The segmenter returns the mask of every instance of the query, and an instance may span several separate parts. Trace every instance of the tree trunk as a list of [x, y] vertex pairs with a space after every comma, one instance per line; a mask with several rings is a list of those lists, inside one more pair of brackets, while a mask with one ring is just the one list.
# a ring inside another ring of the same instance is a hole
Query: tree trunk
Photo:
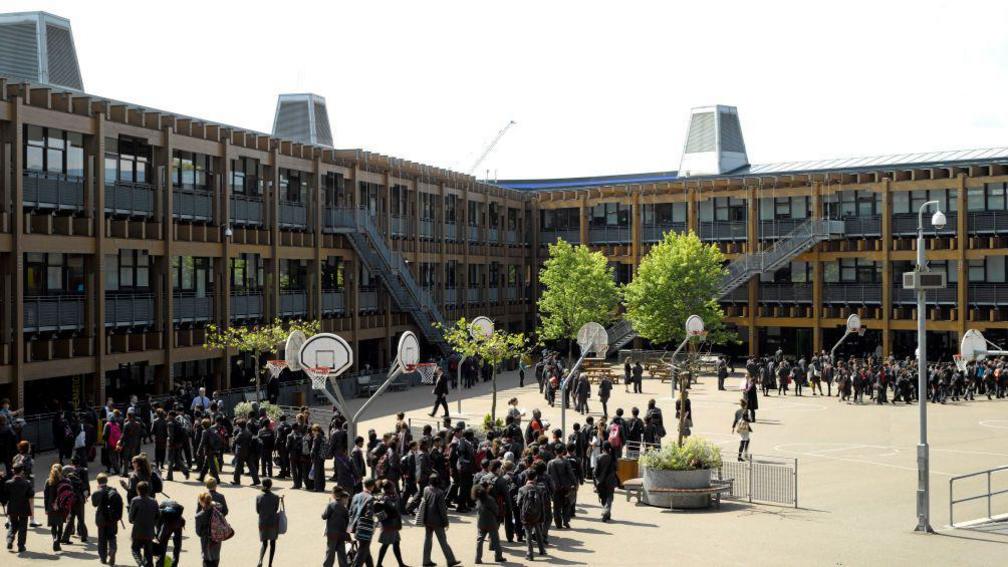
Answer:
[[261, 402], [260, 382], [259, 355], [258, 351], [253, 351], [254, 358], [253, 363], [253, 368], [255, 380], [255, 394], [257, 403]]
[[491, 419], [491, 423], [495, 425], [496, 419], [497, 391], [496, 376], [496, 365], [493, 365], [492, 370], [491, 378], [492, 386], [492, 398]]

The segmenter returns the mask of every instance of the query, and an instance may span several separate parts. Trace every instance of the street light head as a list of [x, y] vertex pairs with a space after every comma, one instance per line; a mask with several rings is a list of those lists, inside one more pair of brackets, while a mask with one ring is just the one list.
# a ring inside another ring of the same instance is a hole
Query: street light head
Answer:
[[931, 219], [932, 225], [937, 229], [942, 229], [946, 224], [946, 217], [941, 210], [936, 210]]

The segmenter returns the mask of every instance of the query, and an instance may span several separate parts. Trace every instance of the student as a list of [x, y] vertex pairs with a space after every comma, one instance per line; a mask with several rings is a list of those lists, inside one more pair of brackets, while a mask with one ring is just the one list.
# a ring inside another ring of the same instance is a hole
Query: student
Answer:
[[602, 518], [603, 522], [608, 522], [611, 518], [611, 511], [614, 492], [619, 483], [616, 473], [616, 459], [613, 453], [613, 449], [609, 442], [604, 441], [601, 448], [602, 454], [598, 459], [594, 471], [594, 476], [596, 487], [603, 509]]
[[[17, 445], [17, 455], [13, 457], [12, 465], [21, 465], [23, 477], [34, 487], [34, 480], [33, 470], [34, 462], [32, 445], [26, 440], [20, 440]], [[34, 488], [31, 497], [29, 516], [29, 526], [33, 528], [42, 527], [35, 521], [34, 500]]]
[[313, 424], [311, 430], [311, 447], [310, 451], [311, 469], [310, 469], [312, 477], [311, 490], [317, 492], [325, 492], [325, 457], [326, 459], [325, 440], [320, 424]]
[[258, 526], [261, 545], [258, 566], [262, 567], [263, 561], [267, 547], [269, 547], [269, 566], [272, 567], [275, 553], [276, 541], [279, 535], [279, 512], [281, 503], [283, 499], [272, 492], [272, 481], [269, 477], [262, 479], [262, 493], [256, 497], [256, 510], [258, 517]]
[[73, 489], [74, 501], [67, 519], [60, 543], [69, 544], [76, 527], [77, 534], [82, 543], [87, 543], [88, 535], [85, 519], [85, 504], [90, 494], [88, 471], [82, 463], [84, 462], [79, 455], [74, 455], [71, 459], [72, 465], [63, 467], [63, 476], [70, 484]]
[[449, 567], [461, 565], [460, 561], [456, 560], [452, 550], [447, 541], [445, 530], [449, 527], [448, 507], [446, 495], [440, 487], [440, 477], [435, 473], [431, 473], [421, 501], [421, 507], [418, 513], [417, 522], [425, 527], [425, 534], [423, 548], [423, 565], [432, 565], [431, 555], [433, 536], [437, 537], [440, 546]]
[[169, 544], [172, 544], [172, 565], [178, 565], [182, 546], [183, 529], [185, 525], [184, 512], [184, 506], [174, 500], [166, 499], [159, 504], [159, 513], [156, 532], [156, 540], [158, 544], [155, 553], [159, 560], [158, 565], [163, 565], [168, 552]]
[[203, 562], [203, 567], [215, 567], [219, 566], [221, 551], [221, 542], [214, 541], [211, 537], [210, 529], [211, 519], [215, 505], [214, 500], [209, 492], [202, 492], [198, 498], [199, 508], [195, 517], [195, 533], [200, 538], [201, 548], [201, 555]]
[[52, 549], [55, 553], [61, 550], [60, 542], [63, 528], [73, 504], [73, 489], [69, 481], [64, 478], [62, 472], [62, 466], [58, 463], [54, 463], [50, 469], [50, 473], [45, 485], [43, 494], [44, 498], [44, 506], [47, 516], [47, 522], [51, 532], [52, 540]]
[[607, 419], [608, 415], [607, 404], [610, 397], [613, 386], [612, 381], [605, 375], [600, 382], [598, 389], [599, 397], [603, 410], [603, 419]]
[[435, 370], [435, 383], [432, 393], [435, 398], [433, 409], [428, 415], [434, 417], [439, 407], [443, 407], [444, 411], [444, 417], [449, 417], [449, 411], [447, 402], [448, 388], [448, 380], [443, 370], [440, 367]]
[[155, 539], [155, 532], [158, 519], [160, 514], [157, 502], [151, 495], [151, 485], [145, 481], [140, 481], [136, 487], [137, 496], [130, 500], [128, 516], [130, 522], [133, 526], [131, 532], [131, 549], [133, 557], [139, 567], [153, 567], [154, 563], [153, 543]]
[[117, 548], [117, 536], [119, 523], [122, 519], [124, 506], [122, 498], [115, 488], [108, 486], [108, 475], [104, 473], [98, 473], [96, 480], [99, 488], [91, 496], [91, 502], [95, 510], [95, 523], [97, 528], [98, 546], [98, 552], [100, 560], [104, 564], [114, 565]]
[[477, 516], [477, 540], [475, 564], [482, 564], [483, 546], [485, 539], [489, 534], [490, 542], [490, 549], [495, 551], [495, 562], [504, 562], [499, 535], [499, 530], [501, 511], [495, 499], [489, 495], [485, 487], [481, 484], [473, 487], [472, 498], [476, 502]]
[[394, 484], [385, 479], [380, 485], [380, 495], [374, 500], [374, 510], [382, 528], [379, 538], [380, 547], [378, 555], [377, 567], [382, 567], [384, 557], [389, 547], [391, 547], [399, 567], [407, 567], [402, 558], [400, 545], [401, 540], [400, 532], [402, 528], [402, 516], [399, 509], [399, 503]]
[[374, 499], [372, 494], [375, 487], [375, 479], [366, 479], [363, 484], [363, 491], [355, 495], [351, 502], [349, 510], [350, 518], [348, 530], [354, 534], [354, 539], [358, 543], [356, 556], [352, 565], [354, 567], [360, 567], [366, 564], [370, 567], [373, 563], [370, 546], [374, 530]]
[[732, 433], [738, 433], [741, 438], [738, 453], [738, 461], [744, 461], [744, 455], [748, 457], [748, 450], [752, 428], [747, 407], [747, 401], [744, 399], [740, 401], [740, 409], [736, 410], [732, 427]]
[[334, 559], [338, 558], [338, 567], [348, 567], [347, 557], [345, 548], [348, 537], [349, 513], [346, 506], [347, 496], [346, 492], [337, 485], [332, 488], [332, 498], [323, 512], [322, 519], [326, 522], [325, 531], [327, 546], [323, 567], [333, 567]]
[[[204, 418], [201, 422], [201, 426], [203, 430], [197, 448], [197, 452], [203, 463], [199, 473], [198, 480], [203, 482], [208, 472], [218, 483], [220, 480], [220, 471], [222, 452], [225, 446], [225, 442], [221, 436], [217, 427], [212, 427], [210, 419]], [[218, 424], [223, 422], [223, 419], [218, 416], [220, 420]]]
[[545, 519], [545, 497], [541, 492], [537, 484], [538, 476], [536, 470], [531, 468], [525, 473], [526, 483], [518, 490], [517, 499], [517, 506], [519, 519], [524, 529], [527, 546], [526, 560], [534, 560], [533, 543], [538, 544], [539, 555], [546, 555], [542, 530], [541, 528]]
[[14, 475], [11, 479], [6, 480], [3, 487], [7, 501], [6, 511], [8, 516], [7, 549], [12, 550], [16, 538], [17, 541], [17, 552], [22, 555], [26, 550], [26, 538], [31, 506], [33, 499], [33, 486], [25, 477], [23, 464], [19, 463], [13, 463], [12, 468]]

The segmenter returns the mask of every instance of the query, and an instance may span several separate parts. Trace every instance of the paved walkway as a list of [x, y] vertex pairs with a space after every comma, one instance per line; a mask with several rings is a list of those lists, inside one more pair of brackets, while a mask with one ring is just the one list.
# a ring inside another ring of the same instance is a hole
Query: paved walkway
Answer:
[[[613, 508], [614, 523], [603, 523], [590, 486], [585, 485], [579, 496], [579, 513], [570, 530], [551, 532], [550, 565], [620, 566], [719, 565], [997, 565], [1008, 552], [1008, 537], [995, 530], [953, 530], [948, 528], [948, 479], [954, 475], [1008, 464], [1008, 401], [981, 401], [930, 407], [932, 455], [932, 522], [938, 533], [932, 536], [914, 535], [916, 474], [917, 406], [855, 406], [838, 403], [837, 397], [761, 398], [750, 450], [756, 454], [799, 458], [799, 508], [725, 502], [719, 511], [676, 512], [628, 503], [619, 495]], [[320, 515], [325, 503], [324, 495], [290, 490], [288, 481], [276, 482], [290, 512], [290, 532], [279, 540], [276, 566], [321, 564], [324, 548]], [[711, 377], [693, 389], [694, 434], [708, 437], [724, 447], [726, 457], [732, 457], [738, 442], [729, 430], [738, 398], [738, 380], [729, 380], [732, 391], [718, 392]], [[221, 487], [229, 502], [237, 538], [224, 544], [223, 566], [256, 566], [258, 547], [253, 487]], [[67, 545], [58, 560], [49, 551], [48, 533], [42, 528], [29, 533], [29, 554], [21, 558], [0, 551], [2, 565], [96, 565], [95, 543]], [[375, 403], [359, 430], [375, 427], [380, 433], [390, 428], [395, 411], [405, 411], [409, 417], [425, 418], [432, 401], [426, 388], [387, 394]], [[518, 389], [516, 374], [499, 376], [498, 415], [503, 415], [507, 399], [516, 395], [522, 408], [540, 407], [554, 426], [560, 423], [559, 410], [546, 407], [534, 383]], [[165, 492], [186, 505], [187, 529], [181, 565], [199, 565], [198, 540], [192, 535], [191, 520], [200, 486], [194, 481], [166, 483]], [[609, 408], [646, 407], [648, 398], [656, 398], [670, 421], [673, 414], [669, 385], [645, 380], [643, 394], [629, 394], [617, 385]], [[454, 516], [448, 539], [465, 566], [473, 563], [476, 534], [472, 515]], [[481, 416], [490, 411], [489, 385], [465, 392], [462, 408], [468, 416]], [[408, 526], [402, 531], [405, 560], [414, 567], [421, 564], [422, 531]], [[986, 503], [956, 508], [957, 522], [986, 515]], [[526, 564], [521, 546], [505, 544], [505, 555], [511, 565]], [[35, 467], [41, 477], [52, 455], [43, 455]], [[995, 502], [995, 514], [1008, 512], [1007, 499]], [[128, 549], [128, 536], [120, 534], [120, 550]], [[128, 552], [119, 554], [120, 564], [128, 565]], [[435, 561], [445, 564], [435, 545]], [[596, 399], [590, 409], [600, 410]], [[570, 411], [569, 423], [578, 417]], [[450, 398], [453, 413], [458, 405]]]

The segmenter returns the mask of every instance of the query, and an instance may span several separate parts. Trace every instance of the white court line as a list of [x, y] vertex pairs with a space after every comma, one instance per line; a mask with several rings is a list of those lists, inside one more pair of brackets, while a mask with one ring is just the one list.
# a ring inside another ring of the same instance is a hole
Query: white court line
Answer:
[[994, 429], [999, 429], [1008, 430], [1008, 420], [1004, 419], [994, 419], [992, 420], [983, 420], [977, 423], [981, 426]]
[[[827, 455], [821, 455], [809, 452], [793, 451], [781, 448], [788, 444], [774, 446], [774, 451], [806, 456], [815, 458], [815, 457], [832, 460], [860, 464], [867, 464], [907, 471], [912, 472], [917, 472], [917, 468], [885, 463], [880, 463], [873, 461], [861, 459], [838, 457]], [[954, 474], [931, 469], [930, 474], [949, 477], [956, 476]]]

